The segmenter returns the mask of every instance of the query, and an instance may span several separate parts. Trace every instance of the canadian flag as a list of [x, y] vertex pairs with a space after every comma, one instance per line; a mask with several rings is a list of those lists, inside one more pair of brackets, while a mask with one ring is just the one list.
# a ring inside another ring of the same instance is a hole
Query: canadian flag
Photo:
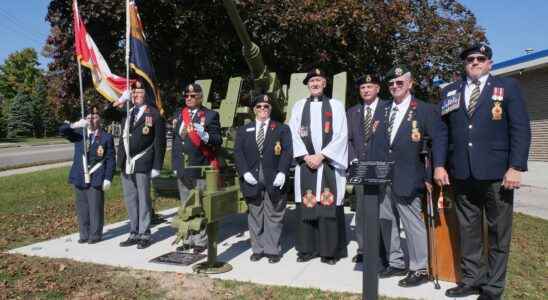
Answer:
[[91, 37], [88, 33], [82, 20], [79, 13], [77, 1], [73, 0], [73, 20], [76, 56], [82, 65], [90, 69], [92, 75], [92, 79], [95, 87], [98, 92], [107, 99], [112, 102], [116, 101], [127, 89], [127, 83], [126, 78], [113, 74], [105, 60]]

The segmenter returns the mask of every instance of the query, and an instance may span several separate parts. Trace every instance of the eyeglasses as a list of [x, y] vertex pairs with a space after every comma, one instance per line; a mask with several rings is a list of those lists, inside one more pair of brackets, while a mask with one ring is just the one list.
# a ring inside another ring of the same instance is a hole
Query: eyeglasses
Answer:
[[263, 105], [257, 105], [256, 104], [255, 109], [270, 109], [271, 106], [267, 104]]
[[395, 86], [399, 87], [403, 87], [403, 86], [405, 82], [406, 81], [400, 80], [396, 81], [392, 81], [388, 82], [388, 86], [390, 87]]
[[476, 59], [479, 63], [483, 63], [487, 61], [487, 57], [483, 56], [470, 56], [466, 58], [466, 62], [469, 63], [473, 63]]
[[196, 99], [198, 96], [197, 94], [188, 94], [184, 95], [184, 98]]

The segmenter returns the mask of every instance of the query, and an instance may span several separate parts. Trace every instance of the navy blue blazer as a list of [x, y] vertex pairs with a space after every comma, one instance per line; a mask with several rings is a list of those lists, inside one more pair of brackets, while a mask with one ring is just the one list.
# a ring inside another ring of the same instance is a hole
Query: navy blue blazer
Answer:
[[[263, 155], [261, 159], [256, 142], [255, 122], [251, 122], [239, 128], [236, 135], [234, 151], [235, 164], [240, 176], [240, 187], [242, 192], [245, 197], [257, 197], [261, 191], [266, 190], [270, 195], [271, 199], [275, 201], [279, 196], [287, 193], [289, 182], [289, 178], [288, 174], [293, 158], [292, 139], [289, 127], [285, 124], [270, 120], [263, 146]], [[260, 183], [252, 186], [243, 180], [243, 174], [250, 172], [258, 181], [259, 177], [259, 164], [262, 164], [264, 179], [264, 185]], [[271, 186], [278, 171], [286, 174], [286, 180], [282, 189]], [[281, 150], [278, 146], [277, 145], [281, 146]]]
[[[200, 152], [198, 148], [194, 146], [187, 134], [183, 139], [179, 133], [179, 129], [183, 121], [180, 108], [174, 118], [176, 121], [174, 124], [172, 139], [172, 169], [177, 172], [177, 177], [189, 176], [195, 179], [200, 177], [200, 170], [198, 169], [185, 168], [185, 159], [189, 166], [194, 166], [209, 165], [210, 163], [204, 155]], [[201, 106], [198, 110], [193, 119], [193, 123], [200, 123], [201, 114], [203, 114], [205, 118], [205, 131], [210, 135], [206, 145], [210, 146], [213, 151], [217, 152], [222, 143], [222, 140], [219, 116], [218, 112], [209, 109], [205, 107]]]
[[[155, 107], [147, 105], [146, 109], [142, 115], [135, 123], [133, 127], [130, 126], [129, 147], [130, 156], [133, 157], [146, 149], [152, 145], [152, 149], [148, 151], [145, 155], [136, 161], [134, 169], [135, 173], [149, 173], [152, 169], [161, 170], [163, 165], [166, 146], [165, 122], [159, 112]], [[124, 128], [126, 123], [124, 118], [122, 121], [122, 133], [119, 138], [118, 155], [118, 166], [122, 172], [124, 172], [126, 163], [126, 155], [123, 137]], [[146, 124], [146, 117], [151, 118], [153, 124]], [[148, 126], [148, 131], [143, 128]]]
[[[440, 126], [441, 121], [434, 105], [412, 98], [410, 105], [399, 127], [393, 142], [391, 145], [387, 146], [388, 152], [388, 161], [394, 161], [392, 184], [392, 190], [397, 196], [408, 197], [415, 196], [423, 192], [425, 188], [424, 181], [431, 181], [432, 177], [432, 168], [425, 169], [424, 155], [421, 155], [422, 145], [422, 141], [426, 135], [435, 140], [439, 134], [437, 130]], [[420, 133], [420, 140], [412, 140], [412, 121], [417, 120], [417, 127]], [[386, 106], [385, 121], [385, 130], [388, 142], [387, 128], [392, 102]], [[416, 103], [415, 113], [409, 119], [413, 101]]]
[[385, 126], [386, 118], [385, 120], [386, 107], [391, 102], [379, 99], [375, 110], [373, 113], [372, 126], [372, 134], [368, 141], [365, 141], [364, 128], [364, 104], [358, 104], [347, 110], [348, 138], [348, 156], [349, 162], [355, 159], [362, 161], [386, 161], [387, 157], [387, 136], [383, 129]]
[[107, 180], [112, 181], [115, 165], [115, 149], [112, 135], [101, 129], [98, 135], [90, 146], [87, 156], [88, 169], [90, 169], [96, 164], [103, 160], [103, 165], [92, 174], [90, 178], [90, 184], [85, 184], [83, 164], [82, 157], [86, 148], [83, 141], [82, 129], [72, 129], [69, 124], [63, 124], [59, 129], [60, 134], [74, 144], [74, 150], [73, 163], [69, 175], [69, 182], [79, 188], [88, 188], [91, 186], [97, 188], [102, 188], [103, 180]]
[[[529, 118], [521, 91], [515, 79], [489, 76], [480, 96], [479, 101], [474, 113], [471, 117], [467, 114], [465, 104], [465, 89], [466, 81], [460, 80], [449, 85], [443, 89], [440, 104], [440, 110], [451, 97], [457, 97], [460, 102], [457, 108], [443, 115], [440, 130], [440, 139], [434, 143], [434, 167], [445, 166], [448, 161], [450, 175], [458, 179], [466, 179], [471, 177], [480, 180], [501, 180], [510, 166], [518, 170], [526, 171], [531, 137]], [[492, 110], [495, 104], [492, 98], [495, 87], [504, 89], [504, 94], [502, 102], [502, 115], [499, 121], [494, 119]]]

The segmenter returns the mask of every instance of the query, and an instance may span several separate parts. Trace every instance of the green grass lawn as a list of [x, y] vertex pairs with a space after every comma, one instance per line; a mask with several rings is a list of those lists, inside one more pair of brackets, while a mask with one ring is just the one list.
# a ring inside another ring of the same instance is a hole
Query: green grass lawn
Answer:
[[26, 137], [24, 138], [0, 138], [0, 144], [5, 144], [10, 146], [25, 145], [38, 145], [53, 144], [68, 143], [68, 142], [65, 138], [59, 137], [46, 137], [40, 138], [30, 137]]
[[[197, 275], [133, 270], [78, 262], [67, 260], [0, 254], [0, 298], [42, 298], [47, 299], [70, 298], [106, 298], [129, 299], [141, 298], [200, 299], [361, 299], [361, 295], [324, 292], [319, 290], [269, 286], [231, 281], [223, 281]], [[73, 233], [78, 231], [72, 187], [67, 183], [68, 167], [0, 178], [0, 252], [17, 247]], [[548, 299], [548, 221], [518, 213], [514, 217], [513, 234], [505, 299]], [[128, 218], [122, 199], [120, 176], [115, 176], [112, 187], [106, 194], [105, 221], [110, 223]], [[155, 205], [157, 210], [178, 206], [178, 200], [174, 198], [159, 198]]]

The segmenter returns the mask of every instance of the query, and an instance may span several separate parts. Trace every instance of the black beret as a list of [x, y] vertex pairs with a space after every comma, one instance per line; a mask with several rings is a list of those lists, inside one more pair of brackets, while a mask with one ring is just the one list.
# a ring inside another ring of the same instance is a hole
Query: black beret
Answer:
[[307, 85], [309, 80], [313, 77], [319, 76], [324, 78], [327, 79], [326, 73], [317, 68], [313, 68], [315, 69], [310, 70], [307, 74], [303, 81], [303, 85]]
[[262, 94], [257, 96], [253, 99], [252, 106], [253, 107], [255, 107], [257, 104], [262, 103], [266, 103], [271, 105], [271, 98], [266, 94]]
[[395, 78], [397, 78], [411, 71], [406, 66], [402, 64], [398, 64], [391, 68], [386, 75], [386, 81], [389, 81]]
[[485, 55], [488, 59], [492, 59], [492, 49], [488, 46], [484, 44], [476, 44], [462, 51], [460, 55], [461, 60], [465, 60], [469, 55], [474, 54], [481, 54]]
[[191, 83], [193, 84], [188, 84], [185, 88], [184, 92], [187, 93], [193, 92], [197, 93], [201, 93], [202, 92], [202, 88], [199, 84], [195, 83]]
[[374, 84], [380, 85], [380, 77], [375, 74], [365, 74], [365, 75], [358, 78], [357, 77], [356, 84], [358, 88], [363, 84], [371, 83]]

